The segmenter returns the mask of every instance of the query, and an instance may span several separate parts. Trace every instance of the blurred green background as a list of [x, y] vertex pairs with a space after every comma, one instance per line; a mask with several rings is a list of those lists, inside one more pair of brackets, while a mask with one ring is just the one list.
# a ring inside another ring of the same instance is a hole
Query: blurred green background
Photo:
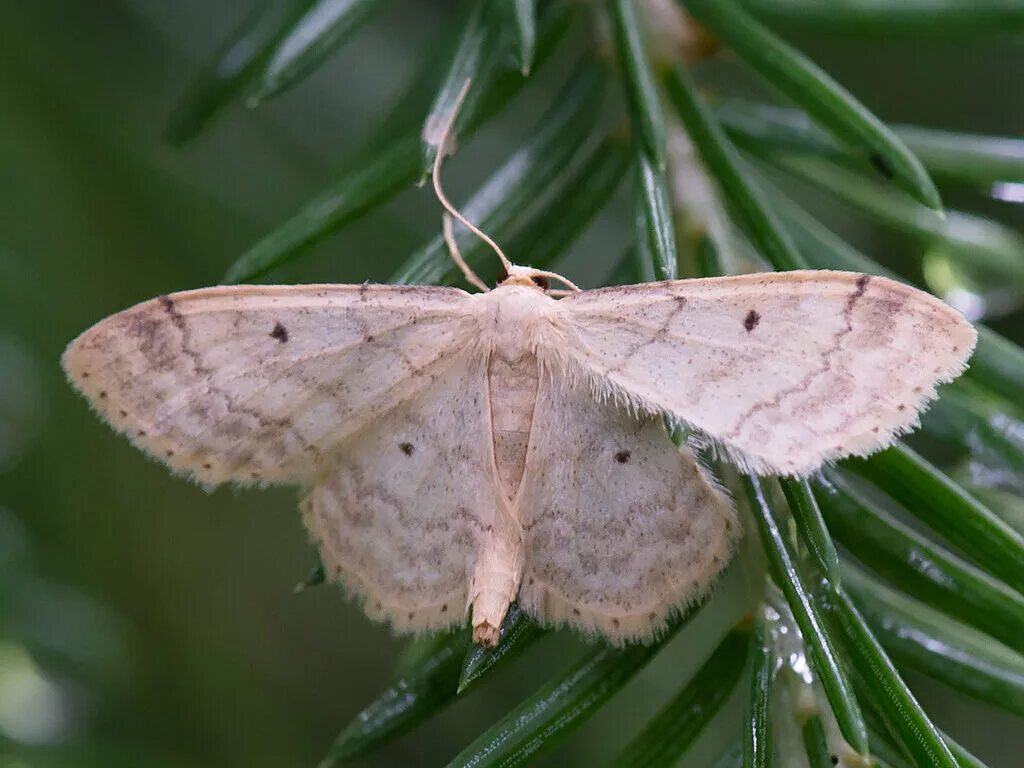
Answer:
[[[395, 1], [304, 84], [257, 111], [235, 108], [190, 146], [172, 151], [160, 138], [175, 97], [247, 10], [250, 3], [43, 0], [0, 3], [0, 768], [63, 766], [275, 767], [315, 765], [338, 730], [387, 683], [400, 642], [327, 587], [292, 594], [313, 559], [289, 490], [204, 493], [149, 461], [102, 425], [64, 383], [57, 359], [66, 343], [96, 320], [156, 294], [214, 283], [237, 255], [321, 188], [416, 67], [418, 59], [453, 10], [450, 3]], [[799, 44], [885, 119], [1019, 137], [1024, 110], [1024, 51], [1016, 40], [936, 43], [803, 37]], [[716, 612], [702, 617], [605, 711], [545, 760], [548, 765], [590, 765], [631, 733], [749, 605], [741, 575], [734, 573]], [[382, 280], [438, 226], [438, 206], [427, 188], [415, 188], [271, 277], [279, 282]], [[357, 765], [436, 765], [442, 763], [580, 650], [577, 639], [561, 635], [548, 639], [445, 714]], [[1019, 766], [1024, 743], [1020, 721], [919, 678], [911, 679], [936, 721], [993, 766]], [[507, 156], [535, 117], [538, 95], [560, 79], [547, 72], [548, 85], [532, 86], [451, 163], [448, 182], [456, 199]], [[607, 211], [575, 246], [562, 271], [585, 286], [598, 283], [630, 235], [628, 205]], [[859, 229], [858, 221], [832, 221], [891, 266], [907, 244]], [[1020, 207], [944, 189], [947, 200], [1021, 226]], [[713, 731], [705, 734], [685, 765], [703, 766], [729, 736]], [[994, 327], [1020, 342], [1019, 315], [1010, 314]]]

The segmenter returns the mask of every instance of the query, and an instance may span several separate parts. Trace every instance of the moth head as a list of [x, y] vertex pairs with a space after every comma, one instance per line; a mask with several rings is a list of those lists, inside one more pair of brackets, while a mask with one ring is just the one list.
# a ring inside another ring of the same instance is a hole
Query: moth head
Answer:
[[546, 274], [532, 268], [515, 265], [511, 265], [507, 270], [499, 282], [499, 286], [517, 286], [532, 287], [541, 290], [546, 290], [549, 285], [549, 279]]
[[560, 293], [550, 288], [550, 283], [552, 279], [560, 282], [573, 291], [579, 291], [578, 287], [570, 281], [556, 273], [512, 264], [507, 268], [504, 278], [499, 282], [499, 286], [518, 286], [531, 287], [550, 294]]

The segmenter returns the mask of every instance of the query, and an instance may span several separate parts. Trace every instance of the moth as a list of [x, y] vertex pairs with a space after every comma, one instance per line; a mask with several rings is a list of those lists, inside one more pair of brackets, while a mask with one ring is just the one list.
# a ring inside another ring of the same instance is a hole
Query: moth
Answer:
[[[565, 624], [616, 643], [650, 640], [663, 630], [674, 612], [700, 599], [729, 560], [740, 530], [730, 501], [699, 462], [691, 446], [674, 444], [665, 421], [686, 426], [696, 440], [751, 474], [803, 476], [845, 456], [870, 454], [914, 427], [937, 386], [962, 372], [975, 344], [975, 331], [959, 313], [926, 293], [882, 277], [831, 271], [803, 271], [670, 281], [582, 291], [557, 274], [511, 264], [496, 243], [459, 213], [440, 189], [440, 150], [433, 171], [434, 190], [445, 209], [492, 246], [505, 267], [506, 278], [492, 291], [461, 260], [447, 217], [442, 220], [452, 257], [480, 294], [449, 287], [377, 285], [217, 286], [158, 297], [102, 320], [72, 342], [62, 358], [67, 377], [104, 419], [149, 455], [209, 488], [223, 483], [297, 485], [305, 489], [300, 511], [328, 575], [360, 599], [367, 614], [401, 631], [439, 630], [471, 618], [475, 642], [493, 647], [512, 601], [543, 625]], [[561, 280], [569, 291], [547, 290], [550, 279]]]
[[492, 645], [511, 601], [544, 624], [563, 624], [619, 642], [649, 639], [664, 627], [673, 610], [699, 598], [727, 561], [739, 531], [731, 505], [686, 445], [677, 448], [664, 427], [664, 416], [691, 429], [747, 473], [804, 476], [833, 460], [878, 450], [912, 427], [937, 386], [961, 373], [975, 343], [975, 331], [960, 314], [926, 293], [881, 277], [830, 271], [802, 271], [674, 281], [577, 291], [556, 300], [538, 285], [549, 273], [516, 266], [495, 290], [473, 294], [451, 287], [372, 285], [241, 286], [208, 288], [163, 296], [104, 319], [70, 344], [62, 360], [67, 376], [104, 419], [150, 455], [207, 486], [233, 483], [294, 484], [308, 489], [300, 509], [328, 573], [364, 601], [365, 611], [402, 631], [425, 631], [460, 623], [471, 613], [476, 642]]

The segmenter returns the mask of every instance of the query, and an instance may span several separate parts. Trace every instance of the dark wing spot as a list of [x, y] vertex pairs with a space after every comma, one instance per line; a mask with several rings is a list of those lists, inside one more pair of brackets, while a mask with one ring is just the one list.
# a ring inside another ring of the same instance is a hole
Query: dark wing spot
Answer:
[[89, 378], [90, 374], [87, 372], [82, 372], [81, 377], [82, 379], [86, 379]]
[[621, 450], [615, 454], [614, 458], [617, 463], [623, 464], [627, 463], [630, 459], [631, 453], [627, 450]]
[[443, 604], [441, 608], [441, 613], [443, 613], [447, 612], [448, 608], [448, 606], [447, 604]]
[[271, 337], [276, 339], [281, 343], [286, 343], [289, 339], [289, 335], [285, 327], [281, 323], [277, 322], [274, 327], [270, 335]]
[[124, 418], [128, 416], [127, 411], [123, 410], [120, 410], [119, 413], [121, 418]]
[[581, 614], [580, 610], [576, 608], [573, 608], [573, 614], [576, 616], [580, 616]]
[[873, 167], [883, 176], [888, 179], [892, 179], [894, 175], [893, 169], [887, 159], [878, 153], [871, 154], [869, 159]]
[[616, 628], [620, 627], [620, 622], [618, 618], [613, 618], [612, 621], [612, 625]]
[[414, 446], [410, 443], [404, 442], [399, 445], [400, 450], [407, 456], [411, 456], [414, 451]]
[[107, 392], [102, 390], [99, 394], [99, 398], [102, 399], [106, 399], [107, 397]]
[[174, 456], [174, 451], [172, 450], [166, 450], [165, 455], [169, 458]]
[[202, 465], [204, 470], [208, 470], [212, 469], [212, 464], [210, 463], [205, 463]]
[[744, 320], [744, 326], [747, 332], [753, 331], [759, 323], [760, 319], [759, 313], [752, 309], [751, 309], [746, 316]]

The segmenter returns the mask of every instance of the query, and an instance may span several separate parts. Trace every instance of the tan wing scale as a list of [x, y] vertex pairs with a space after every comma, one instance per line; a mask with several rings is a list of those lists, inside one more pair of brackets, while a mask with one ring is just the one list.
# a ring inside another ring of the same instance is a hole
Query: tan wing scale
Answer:
[[570, 383], [563, 375], [548, 373], [542, 376], [524, 477], [516, 503], [523, 529], [525, 560], [519, 599], [524, 610], [547, 624], [568, 624], [585, 633], [600, 633], [614, 642], [651, 639], [665, 627], [673, 612], [699, 599], [729, 559], [739, 530], [729, 501], [708, 478], [688, 449], [675, 447], [659, 417], [638, 417], [624, 406], [596, 401], [587, 382]]
[[701, 431], [743, 468], [754, 472], [804, 475], [837, 458], [874, 452], [917, 424], [919, 412], [935, 394], [937, 384], [953, 379], [963, 370], [975, 343], [976, 333], [962, 315], [926, 293], [885, 278], [843, 272], [805, 271], [659, 283], [593, 290], [572, 295], [558, 303], [567, 333], [562, 355], [575, 375], [588, 379], [598, 396], [627, 401], [648, 412], [666, 412]]
[[306, 482], [320, 457], [333, 446], [419, 391], [451, 362], [452, 351], [472, 343], [476, 326], [467, 294], [457, 289], [385, 286], [307, 286], [244, 286], [203, 289], [160, 297], [114, 315], [87, 330], [69, 346], [62, 361], [70, 379], [110, 423], [159, 460], [210, 485], [225, 482]]
[[304, 523], [318, 544], [326, 573], [362, 599], [367, 613], [374, 618], [388, 620], [397, 631], [420, 631], [437, 629], [463, 622], [478, 561], [490, 550], [498, 499], [491, 444], [484, 357], [461, 355], [421, 393], [352, 436], [324, 464], [313, 489], [302, 505]]

